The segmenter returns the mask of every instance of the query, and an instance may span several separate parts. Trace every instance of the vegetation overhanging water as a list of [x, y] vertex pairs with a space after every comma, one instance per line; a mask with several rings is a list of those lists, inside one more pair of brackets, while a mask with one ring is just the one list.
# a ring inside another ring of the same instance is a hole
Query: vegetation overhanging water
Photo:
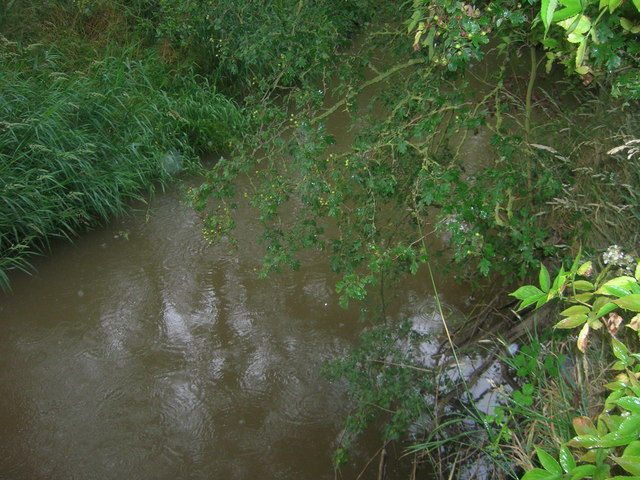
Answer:
[[[477, 438], [444, 427], [460, 423], [440, 416], [443, 406], [425, 406], [423, 391], [458, 390], [439, 383], [443, 378], [406, 356], [412, 349], [397, 349], [412, 333], [389, 324], [384, 306], [398, 278], [426, 271], [434, 258], [433, 227], [449, 239], [450, 274], [474, 281], [491, 274], [511, 283], [540, 268], [539, 287], [517, 290], [517, 299], [538, 307], [574, 283], [577, 268], [556, 275], [558, 285], [550, 285], [547, 267], [560, 264], [562, 260], [622, 246], [617, 265], [632, 269], [638, 236], [637, 100], [639, 95], [637, 2], [527, 2], [501, 1], [474, 3], [420, 0], [409, 3], [330, 2], [284, 1], [249, 6], [229, 0], [212, 3], [84, 0], [80, 2], [2, 4], [3, 99], [1, 244], [3, 285], [8, 285], [7, 269], [28, 269], [25, 254], [45, 250], [47, 239], [70, 234], [121, 210], [127, 196], [193, 162], [196, 152], [215, 148], [224, 153], [201, 186], [191, 190], [191, 202], [206, 213], [206, 238], [234, 241], [237, 179], [250, 178], [250, 189], [243, 191], [264, 228], [265, 253], [262, 274], [300, 265], [299, 252], [308, 248], [327, 252], [342, 304], [376, 298], [381, 309], [366, 309], [367, 321], [385, 326], [372, 329], [359, 348], [333, 371], [348, 379], [360, 408], [347, 421], [347, 430], [357, 436], [379, 412], [388, 417], [387, 439], [400, 439], [426, 410], [435, 423], [414, 452], [442, 457], [457, 438], [472, 438], [477, 450], [494, 454], [493, 475], [517, 476], [520, 468], [531, 471], [533, 446], [552, 448], [572, 435], [571, 415], [589, 416], [587, 400], [576, 408], [564, 393], [558, 411], [574, 412], [551, 419], [550, 428], [528, 429], [548, 399], [536, 386], [559, 381], [566, 339], [543, 329], [517, 357], [534, 361], [517, 374], [508, 414], [476, 419], [483, 433]], [[351, 150], [334, 153], [324, 122], [333, 111], [353, 111], [356, 135]], [[470, 89], [462, 74], [488, 51], [498, 51], [504, 62], [482, 79], [487, 89]], [[517, 317], [494, 309], [497, 299], [475, 316], [483, 322], [494, 317], [498, 326], [489, 330], [522, 333]], [[634, 469], [613, 453], [586, 474], [601, 477]], [[478, 134], [494, 151], [479, 165], [469, 166], [465, 156]], [[608, 308], [576, 296], [593, 315], [581, 330], [579, 348]], [[357, 100], [360, 91], [375, 84], [380, 90], [374, 101], [386, 114], [371, 116]], [[608, 290], [611, 304], [634, 311], [626, 296], [635, 294], [629, 279], [624, 292]], [[358, 28], [366, 37], [355, 54], [338, 50]], [[521, 55], [530, 62], [524, 79], [510, 71], [511, 58]], [[322, 110], [329, 78], [339, 79], [332, 107]], [[537, 449], [545, 477], [556, 478], [556, 465]], [[542, 79], [561, 64], [563, 80], [540, 89]], [[576, 96], [574, 112], [567, 112], [561, 97]], [[457, 461], [441, 462], [443, 473], [456, 470]], [[561, 471], [573, 471], [564, 448]], [[390, 22], [369, 23], [375, 11]], [[294, 210], [296, 219], [286, 222], [279, 214]], [[349, 449], [343, 445], [335, 461], [345, 459]], [[388, 53], [382, 60], [375, 58], [381, 44]], [[535, 431], [524, 442], [518, 431]], [[519, 445], [512, 455], [499, 447]], [[462, 409], [473, 418], [473, 404]], [[558, 355], [543, 357], [544, 348]], [[239, 99], [236, 104], [217, 92]]]

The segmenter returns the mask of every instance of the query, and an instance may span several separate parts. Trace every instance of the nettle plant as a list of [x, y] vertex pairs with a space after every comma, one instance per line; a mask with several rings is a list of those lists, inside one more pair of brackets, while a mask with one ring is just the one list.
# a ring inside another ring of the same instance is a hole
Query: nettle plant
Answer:
[[626, 327], [640, 336], [640, 265], [614, 245], [603, 256], [604, 269], [594, 278], [593, 262], [580, 263], [579, 255], [568, 272], [561, 268], [553, 281], [544, 265], [540, 269], [539, 286], [529, 285], [521, 287], [511, 294], [521, 301], [519, 309], [533, 305], [537, 308], [556, 298], [569, 305], [561, 313], [562, 319], [554, 325], [557, 329], [577, 329], [577, 347], [584, 355], [592, 332], [602, 333], [608, 337], [613, 361], [609, 371], [616, 377], [605, 387], [610, 391], [601, 412], [594, 418], [579, 416], [572, 421], [576, 436], [559, 447], [558, 460], [537, 446], [537, 456], [542, 468], [535, 468], [525, 473], [521, 480], [530, 480], [634, 478], [640, 477], [640, 355], [637, 351], [636, 335], [628, 337]]

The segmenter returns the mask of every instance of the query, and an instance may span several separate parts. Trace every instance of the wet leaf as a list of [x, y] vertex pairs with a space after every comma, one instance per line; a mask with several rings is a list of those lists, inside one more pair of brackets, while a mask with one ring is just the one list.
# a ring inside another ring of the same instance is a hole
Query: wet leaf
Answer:
[[566, 445], [561, 445], [559, 452], [559, 462], [562, 468], [566, 474], [572, 471], [576, 468], [576, 463], [574, 458], [571, 452]]
[[573, 447], [592, 448], [598, 445], [600, 441], [600, 437], [596, 435], [579, 435], [570, 440], [567, 444], [568, 445]]
[[611, 338], [612, 346], [612, 351], [615, 357], [624, 362], [628, 364], [630, 360], [627, 347], [621, 342], [615, 338]]
[[636, 397], [624, 397], [614, 402], [619, 406], [629, 411], [636, 413], [640, 413], [640, 398]]

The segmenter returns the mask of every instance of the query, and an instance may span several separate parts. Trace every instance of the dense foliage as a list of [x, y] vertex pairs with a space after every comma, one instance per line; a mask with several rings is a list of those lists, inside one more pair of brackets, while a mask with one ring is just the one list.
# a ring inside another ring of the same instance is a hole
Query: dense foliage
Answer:
[[[343, 305], [375, 295], [382, 304], [398, 277], [420, 274], [437, 257], [451, 275], [478, 283], [490, 274], [506, 283], [520, 281], [542, 263], [574, 256], [580, 243], [590, 252], [616, 242], [633, 252], [640, 234], [637, 100], [640, 69], [638, 1], [508, 0], [470, 2], [427, 0], [374, 2], [370, 0], [183, 1], [179, 0], [41, 0], [28, 4], [5, 2], [1, 7], [2, 57], [7, 67], [0, 75], [4, 126], [0, 132], [3, 204], [0, 251], [2, 269], [25, 266], [22, 254], [33, 249], [44, 236], [63, 235], [122, 209], [123, 200], [151, 181], [164, 177], [205, 149], [223, 155], [189, 197], [205, 218], [205, 234], [213, 241], [224, 237], [233, 244], [234, 214], [242, 194], [262, 221], [265, 250], [262, 274], [300, 266], [296, 253], [309, 247], [326, 251], [331, 269], [341, 275], [336, 287]], [[442, 387], [437, 371], [427, 379], [410, 345], [415, 335], [382, 316], [368, 320], [385, 325], [366, 334], [362, 346], [332, 370], [348, 379], [360, 408], [348, 422], [349, 434], [359, 434], [381, 411], [389, 421], [386, 437], [397, 438], [428, 409], [420, 405], [423, 392]], [[508, 421], [523, 413], [486, 418], [472, 412], [503, 471], [514, 469], [498, 446], [511, 436]], [[531, 303], [545, 303], [554, 286], [545, 275], [543, 285], [525, 290]], [[446, 429], [436, 426], [434, 438], [415, 451], [440, 451]], [[528, 382], [513, 397], [530, 407], [537, 382]], [[248, 190], [237, 192], [238, 177], [249, 177]], [[548, 471], [557, 474], [556, 464], [540, 452]], [[560, 364], [552, 359], [543, 369], [556, 371]], [[220, 94], [235, 98], [241, 109]], [[329, 120], [343, 121], [338, 130]]]

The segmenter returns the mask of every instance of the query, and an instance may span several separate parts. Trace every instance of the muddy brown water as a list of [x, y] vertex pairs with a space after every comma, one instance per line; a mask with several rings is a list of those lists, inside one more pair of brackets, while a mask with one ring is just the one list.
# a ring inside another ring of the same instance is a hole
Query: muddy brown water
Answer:
[[[0, 297], [0, 478], [14, 480], [115, 479], [332, 479], [335, 473], [329, 460], [341, 437], [341, 423], [350, 407], [343, 384], [326, 380], [318, 373], [323, 363], [341, 355], [354, 344], [363, 325], [357, 321], [357, 310], [342, 310], [321, 252], [307, 252], [300, 272], [288, 272], [260, 280], [255, 273], [262, 250], [256, 239], [258, 227], [249, 217], [239, 222], [240, 249], [234, 254], [224, 245], [209, 246], [202, 238], [200, 217], [182, 202], [183, 192], [175, 186], [127, 217], [84, 235], [72, 244], [56, 243], [53, 254], [36, 262], [37, 274], [13, 276], [13, 292]], [[375, 431], [362, 442], [352, 464], [338, 474], [338, 478], [355, 478], [380, 445]], [[430, 296], [424, 280], [403, 288], [404, 303], [415, 306]], [[378, 462], [374, 462], [361, 478], [375, 478]]]

